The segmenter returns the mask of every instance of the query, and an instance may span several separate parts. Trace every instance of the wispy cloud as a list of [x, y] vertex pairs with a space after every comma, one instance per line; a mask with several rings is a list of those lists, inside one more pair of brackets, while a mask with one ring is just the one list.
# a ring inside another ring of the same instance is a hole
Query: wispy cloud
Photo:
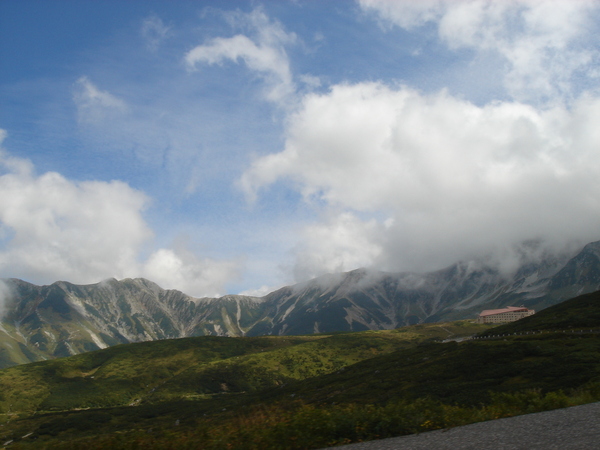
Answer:
[[234, 25], [245, 25], [250, 31], [252, 37], [240, 34], [227, 38], [219, 37], [212, 39], [207, 43], [195, 47], [186, 54], [185, 60], [189, 68], [194, 69], [200, 64], [220, 64], [227, 59], [234, 62], [243, 61], [249, 69], [259, 74], [269, 86], [267, 94], [268, 99], [275, 102], [282, 102], [295, 91], [289, 60], [285, 47], [295, 42], [297, 38], [294, 33], [287, 33], [279, 22], [270, 20], [263, 11], [257, 9], [248, 14], [238, 13], [230, 16]]
[[146, 47], [151, 51], [156, 51], [164, 40], [168, 37], [171, 27], [167, 26], [159, 16], [155, 14], [152, 14], [143, 20], [141, 28], [141, 34], [146, 43]]
[[90, 123], [95, 124], [110, 118], [114, 118], [120, 116], [128, 110], [127, 104], [121, 99], [107, 91], [102, 91], [85, 76], [77, 80], [73, 98], [77, 108], [78, 114], [78, 118], [81, 123]]

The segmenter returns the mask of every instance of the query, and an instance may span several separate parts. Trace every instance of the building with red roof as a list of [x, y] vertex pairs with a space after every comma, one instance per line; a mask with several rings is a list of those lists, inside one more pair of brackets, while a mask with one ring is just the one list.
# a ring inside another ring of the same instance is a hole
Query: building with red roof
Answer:
[[523, 306], [519, 307], [508, 306], [506, 308], [490, 310], [485, 310], [480, 313], [476, 323], [502, 323], [515, 321], [528, 316], [535, 314], [535, 311], [527, 308]]

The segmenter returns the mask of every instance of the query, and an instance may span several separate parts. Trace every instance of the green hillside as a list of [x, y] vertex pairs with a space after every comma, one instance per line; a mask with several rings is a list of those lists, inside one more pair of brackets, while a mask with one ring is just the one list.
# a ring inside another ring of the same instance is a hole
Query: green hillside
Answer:
[[277, 396], [290, 392], [311, 403], [364, 403], [385, 404], [390, 398], [410, 400], [427, 397], [451, 404], [476, 405], [491, 401], [491, 392], [504, 393], [536, 389], [548, 392], [576, 388], [592, 381], [600, 381], [600, 339], [596, 336], [585, 336], [570, 340], [554, 336], [545, 338], [517, 338], [501, 341], [436, 344], [427, 344], [362, 361], [341, 372], [307, 380], [287, 386]]
[[[597, 333], [578, 334], [552, 333], [508, 336], [496, 339], [441, 343], [446, 339], [483, 333], [489, 326], [463, 322], [420, 325], [391, 330], [325, 335], [242, 338], [201, 337], [123, 345], [72, 357], [13, 367], [0, 371], [0, 443], [11, 441], [11, 448], [248, 448], [259, 449], [312, 448], [416, 432], [600, 400], [600, 340]], [[562, 316], [571, 315], [570, 323], [592, 316], [600, 306], [600, 294], [578, 298]], [[556, 307], [546, 309], [547, 320], [557, 315], [552, 310]]]
[[66, 358], [11, 367], [0, 371], [0, 413], [25, 414], [42, 411], [51, 411], [118, 406], [177, 399], [206, 398], [216, 394], [249, 392], [282, 385], [287, 382], [327, 374], [365, 359], [411, 346], [424, 340], [441, 339], [451, 336], [470, 335], [486, 327], [467, 322], [459, 322], [452, 324], [435, 324], [410, 327], [389, 331], [372, 331], [357, 333], [292, 337], [278, 337], [234, 338], [209, 336], [128, 344]]
[[482, 335], [516, 333], [530, 331], [538, 331], [588, 329], [596, 329], [600, 328], [600, 309], [598, 306], [600, 302], [600, 292], [592, 292], [594, 293], [585, 294], [558, 304], [538, 312], [533, 315], [514, 322], [499, 326], [490, 331], [482, 333]]

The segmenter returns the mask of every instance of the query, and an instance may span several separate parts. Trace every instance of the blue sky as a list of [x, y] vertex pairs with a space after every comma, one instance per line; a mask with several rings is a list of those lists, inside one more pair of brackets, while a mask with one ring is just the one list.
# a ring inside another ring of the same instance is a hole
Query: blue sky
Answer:
[[459, 260], [486, 260], [508, 271], [523, 261], [600, 239], [600, 134], [596, 130], [600, 112], [598, 53], [599, 3], [583, 1], [323, 1], [4, 1], [0, 2], [0, 130], [0, 275], [45, 284], [61, 279], [77, 283], [93, 283], [109, 277], [143, 277], [199, 297], [243, 292], [256, 294], [326, 273], [369, 267], [390, 271], [436, 270]]

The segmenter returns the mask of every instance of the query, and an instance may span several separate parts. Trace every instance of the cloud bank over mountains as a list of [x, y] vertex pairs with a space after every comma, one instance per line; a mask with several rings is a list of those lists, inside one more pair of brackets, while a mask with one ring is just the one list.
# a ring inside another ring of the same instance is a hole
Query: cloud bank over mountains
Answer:
[[[600, 9], [594, 1], [518, 0], [410, 1], [363, 0], [342, 4], [345, 13], [316, 25], [290, 18], [326, 6], [300, 2], [289, 6], [262, 5], [250, 10], [221, 11], [222, 5], [205, 9], [192, 20], [168, 18], [166, 11], [150, 12], [137, 21], [136, 45], [124, 39], [114, 48], [106, 43], [95, 62], [81, 65], [69, 82], [70, 116], [82, 149], [110, 168], [101, 174], [81, 177], [46, 169], [36, 172], [37, 158], [14, 154], [7, 143], [0, 159], [0, 273], [44, 284], [63, 278], [75, 283], [92, 283], [108, 277], [146, 277], [166, 288], [175, 288], [195, 296], [217, 296], [233, 288], [255, 293], [323, 274], [370, 267], [391, 271], [431, 271], [461, 260], [485, 258], [509, 272], [520, 261], [548, 250], [559, 251], [599, 239], [600, 203], [600, 107], [597, 33]], [[357, 62], [337, 55], [366, 54]], [[405, 47], [383, 47], [383, 43], [398, 40]], [[359, 72], [360, 67], [371, 64], [373, 72]], [[422, 66], [422, 73], [410, 72], [411, 65]], [[326, 51], [335, 61], [317, 58]]]
[[279, 180], [288, 180], [306, 201], [316, 203], [326, 211], [323, 222], [308, 226], [298, 252], [295, 273], [300, 280], [323, 273], [374, 265], [389, 270], [436, 270], [461, 259], [491, 258], [508, 270], [517, 265], [523, 242], [542, 241], [555, 251], [597, 239], [600, 214], [600, 166], [598, 162], [599, 135], [595, 124], [600, 118], [600, 101], [595, 92], [583, 92], [575, 99], [571, 79], [577, 76], [598, 77], [593, 60], [598, 54], [582, 45], [591, 13], [598, 10], [592, 2], [510, 2], [468, 1], [397, 2], [363, 0], [360, 5], [389, 24], [410, 30], [433, 22], [450, 51], [465, 47], [480, 52], [495, 52], [507, 62], [503, 80], [510, 98], [479, 106], [443, 91], [428, 95], [408, 86], [377, 82], [365, 82], [333, 85], [327, 93], [305, 95], [298, 111], [289, 118], [284, 150], [257, 159], [241, 179], [241, 186], [252, 201], [266, 188]]
[[600, 168], [597, 151], [599, 144], [596, 124], [600, 117], [600, 99], [587, 96], [580, 99], [570, 108], [557, 107], [543, 111], [519, 102], [499, 102], [480, 107], [445, 94], [424, 95], [407, 87], [394, 88], [377, 83], [334, 86], [328, 94], [307, 96], [300, 111], [292, 118], [284, 150], [257, 160], [242, 178], [242, 184], [250, 197], [258, 196], [260, 191], [280, 179], [291, 180], [309, 203], [313, 201], [338, 214], [328, 214], [326, 222], [308, 228], [305, 246], [299, 260], [310, 260], [314, 276], [321, 271], [373, 264], [396, 270], [426, 270], [442, 267], [460, 259], [470, 258], [530, 240], [539, 239], [558, 245], [596, 239], [600, 216]]

